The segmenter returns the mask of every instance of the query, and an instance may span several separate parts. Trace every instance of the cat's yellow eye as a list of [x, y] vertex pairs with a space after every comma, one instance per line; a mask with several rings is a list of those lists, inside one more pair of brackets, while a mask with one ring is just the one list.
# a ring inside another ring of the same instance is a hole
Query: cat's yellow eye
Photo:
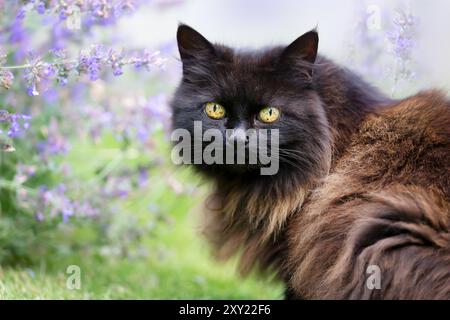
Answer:
[[280, 110], [274, 107], [266, 107], [259, 112], [258, 117], [260, 121], [267, 123], [271, 123], [275, 121], [279, 118], [280, 114]]
[[205, 114], [206, 113], [210, 118], [215, 119], [222, 119], [225, 115], [225, 108], [221, 105], [217, 103], [211, 102], [209, 102], [204, 105]]

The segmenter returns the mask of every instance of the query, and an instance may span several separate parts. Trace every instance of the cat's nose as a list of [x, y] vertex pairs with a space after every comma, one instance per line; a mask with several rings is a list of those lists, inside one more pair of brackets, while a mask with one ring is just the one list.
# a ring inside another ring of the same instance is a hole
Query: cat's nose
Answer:
[[232, 143], [236, 142], [239, 143], [243, 143], [246, 145], [248, 144], [249, 140], [249, 138], [245, 129], [246, 128], [240, 127], [238, 127], [227, 132], [227, 143]]

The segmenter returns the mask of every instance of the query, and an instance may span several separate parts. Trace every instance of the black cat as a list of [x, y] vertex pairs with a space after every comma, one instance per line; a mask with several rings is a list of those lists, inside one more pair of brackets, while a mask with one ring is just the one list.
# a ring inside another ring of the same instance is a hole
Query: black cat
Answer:
[[[194, 134], [194, 121], [201, 121], [203, 130], [216, 129], [225, 134], [226, 129], [276, 129], [279, 133], [279, 169], [275, 175], [261, 175], [257, 165], [197, 164], [196, 168], [215, 183], [215, 190], [207, 201], [204, 231], [214, 246], [216, 255], [222, 259], [240, 254], [240, 270], [245, 273], [256, 267], [262, 271], [275, 270], [286, 283], [290, 298], [383, 298], [387, 299], [450, 298], [450, 105], [442, 94], [434, 91], [423, 93], [401, 101], [392, 101], [352, 72], [318, 55], [318, 35], [316, 31], [308, 32], [286, 47], [275, 47], [258, 51], [238, 51], [225, 46], [212, 44], [196, 31], [185, 25], [179, 25], [177, 37], [184, 75], [172, 101], [173, 129], [182, 128]], [[374, 265], [381, 273], [380, 287], [367, 286], [367, 269]]]

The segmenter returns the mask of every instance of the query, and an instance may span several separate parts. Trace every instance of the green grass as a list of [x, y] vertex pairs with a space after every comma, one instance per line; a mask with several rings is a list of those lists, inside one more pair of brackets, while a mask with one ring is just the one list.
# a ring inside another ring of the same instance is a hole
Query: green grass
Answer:
[[[172, 235], [172, 240], [167, 242], [169, 252], [167, 257], [142, 259], [129, 261], [125, 260], [96, 260], [93, 256], [86, 260], [76, 255], [64, 259], [48, 270], [44, 266], [33, 268], [19, 269], [0, 269], [0, 299], [276, 299], [281, 297], [282, 287], [278, 284], [253, 278], [241, 279], [235, 274], [233, 264], [223, 265], [212, 261], [204, 245], [193, 234], [191, 229], [185, 229], [188, 225], [181, 221], [167, 236]], [[82, 290], [70, 290], [66, 288], [66, 267], [72, 263], [80, 266], [82, 274]]]
[[[74, 255], [56, 263], [50, 270], [46, 270], [45, 265], [39, 267], [27, 269], [0, 269], [0, 299], [276, 299], [281, 298], [282, 288], [280, 284], [254, 278], [240, 279], [235, 273], [233, 264], [219, 264], [212, 260], [204, 243], [194, 235], [192, 225], [185, 219], [180, 218], [176, 221], [175, 226], [164, 231], [159, 244], [167, 246], [168, 252], [165, 257], [155, 257], [133, 260], [98, 260], [93, 257], [83, 260], [81, 256]], [[66, 288], [66, 265], [75, 264], [80, 266], [82, 275], [81, 290], [70, 290]]]
[[[212, 259], [207, 245], [196, 232], [196, 222], [201, 202], [205, 195], [205, 188], [196, 189], [191, 193], [178, 194], [167, 183], [168, 176], [178, 181], [196, 182], [189, 169], [173, 173], [173, 168], [164, 169], [158, 168], [151, 172], [150, 188], [132, 194], [122, 205], [123, 212], [115, 216], [114, 228], [126, 228], [130, 221], [140, 226], [155, 220], [149, 216], [148, 203], [157, 204], [163, 221], [157, 224], [153, 232], [146, 233], [139, 241], [140, 249], [147, 253], [143, 255], [113, 256], [104, 256], [83, 250], [70, 250], [64, 254], [42, 257], [40, 265], [25, 267], [0, 267], [0, 299], [277, 299], [282, 298], [283, 287], [280, 283], [267, 279], [263, 280], [253, 276], [243, 279], [236, 274], [234, 263], [218, 263]], [[113, 142], [109, 141], [103, 146], [78, 143], [64, 161], [72, 163], [75, 174], [83, 181], [89, 181], [98, 170], [98, 165], [105, 162], [113, 165], [106, 170], [114, 169], [114, 163], [139, 161], [139, 152], [131, 152], [123, 158], [117, 158]], [[70, 265], [78, 265], [81, 269], [81, 290], [71, 290], [66, 287], [67, 274], [65, 269]], [[65, 234], [74, 237], [84, 237], [84, 244], [89, 246], [90, 230], [81, 229], [82, 235]]]

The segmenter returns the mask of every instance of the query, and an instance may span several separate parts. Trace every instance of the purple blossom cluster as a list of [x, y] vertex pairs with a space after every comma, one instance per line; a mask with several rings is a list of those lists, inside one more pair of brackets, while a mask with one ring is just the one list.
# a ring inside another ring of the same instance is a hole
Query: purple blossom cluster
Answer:
[[[129, 51], [112, 49], [106, 50], [103, 45], [94, 45], [91, 49], [83, 50], [76, 57], [71, 57], [68, 52], [69, 43], [70, 39], [79, 40], [87, 34], [90, 27], [97, 24], [108, 26], [124, 15], [147, 3], [158, 4], [166, 1], [132, 0], [69, 0], [65, 1], [53, 0], [37, 0], [23, 1], [14, 0], [10, 1], [0, 1], [0, 43], [4, 42], [14, 49], [10, 58], [0, 52], [0, 87], [8, 89], [13, 85], [13, 80], [24, 79], [29, 95], [35, 96], [46, 90], [54, 79], [61, 85], [66, 85], [70, 74], [82, 75], [87, 73], [91, 80], [95, 81], [101, 76], [101, 72], [107, 69], [111, 69], [114, 76], [119, 76], [123, 74], [123, 66], [132, 64], [138, 68], [144, 67], [148, 69], [153, 66], [162, 66], [164, 61], [158, 52], [154, 52], [130, 50]], [[49, 45], [37, 48], [32, 47], [31, 43], [32, 31], [25, 26], [26, 17], [34, 12], [43, 16], [42, 23], [50, 26], [51, 34]], [[81, 23], [77, 31], [74, 27], [74, 19]], [[23, 77], [16, 75], [19, 71], [23, 71]], [[12, 15], [5, 12], [17, 12]]]
[[[81, 243], [87, 252], [100, 252], [107, 245], [109, 251], [125, 255], [133, 254], [142, 243], [140, 239], [158, 224], [168, 222], [167, 209], [157, 203], [160, 199], [146, 196], [162, 183], [177, 194], [186, 192], [182, 183], [173, 178], [164, 160], [166, 143], [164, 133], [168, 132], [170, 114], [165, 93], [179, 77], [178, 64], [166, 62], [163, 56], [173, 55], [176, 48], [174, 40], [146, 50], [129, 46], [125, 38], [119, 42], [117, 20], [145, 3], [159, 10], [167, 9], [183, 0], [7, 0], [0, 0], [0, 109], [8, 110], [0, 112], [0, 200], [3, 210], [0, 222], [0, 229], [11, 233], [0, 238], [5, 250], [0, 250], [0, 264], [5, 261], [5, 251], [15, 261], [33, 262], [39, 259], [46, 259], [46, 255], [67, 254]], [[142, 224], [140, 209], [149, 214]], [[138, 207], [139, 217], [134, 212]], [[127, 79], [120, 78], [126, 73]]]
[[118, 51], [113, 49], [105, 50], [102, 45], [95, 45], [88, 50], [82, 51], [77, 58], [73, 59], [68, 56], [67, 52], [54, 49], [51, 53], [54, 58], [52, 61], [46, 61], [41, 57], [34, 54], [30, 53], [26, 64], [21, 66], [7, 66], [0, 64], [0, 85], [8, 90], [11, 87], [14, 77], [10, 70], [23, 69], [28, 94], [31, 96], [36, 96], [48, 89], [50, 81], [55, 80], [63, 86], [67, 84], [69, 75], [73, 73], [79, 76], [86, 74], [92, 82], [99, 79], [101, 72], [107, 69], [111, 69], [114, 76], [119, 76], [123, 74], [122, 68], [127, 65], [133, 65], [138, 69], [144, 68], [149, 69], [153, 66], [160, 68], [164, 66], [165, 59], [161, 57], [158, 51], [150, 54], [147, 50], [140, 52], [133, 52], [133, 55], [126, 54], [124, 50]]
[[89, 105], [81, 108], [81, 116], [86, 119], [91, 119], [87, 124], [91, 137], [95, 140], [99, 138], [105, 132], [112, 132], [118, 140], [129, 139], [136, 141], [144, 145], [149, 144], [155, 132], [162, 129], [167, 133], [170, 126], [170, 109], [168, 105], [168, 99], [166, 95], [162, 93], [148, 98], [142, 96], [132, 97], [123, 100], [119, 108], [115, 107], [113, 101], [119, 99], [120, 102], [120, 97], [113, 96], [110, 103], [101, 106], [93, 107]]
[[124, 15], [135, 11], [137, 7], [148, 1], [142, 0], [67, 0], [63, 1], [57, 0], [30, 0], [28, 3], [27, 9], [33, 9], [39, 14], [43, 15], [45, 14], [58, 16], [57, 17], [62, 21], [73, 19], [72, 24], [78, 20], [85, 26], [90, 26], [96, 24], [102, 24], [102, 25], [114, 23], [118, 18]]
[[[58, 217], [65, 221], [76, 215], [94, 217], [113, 212], [119, 201], [138, 189], [148, 186], [148, 165], [128, 166], [122, 162], [106, 161], [105, 167], [117, 166], [116, 170], [95, 173], [89, 181], [80, 180], [65, 161], [73, 145], [81, 138], [92, 137], [94, 144], [103, 132], [110, 132], [125, 145], [136, 147], [136, 143], [150, 146], [153, 142], [155, 131], [168, 128], [169, 116], [166, 96], [161, 94], [137, 92], [128, 94], [125, 90], [109, 90], [108, 81], [123, 74], [128, 69], [151, 71], [164, 69], [165, 60], [158, 50], [124, 48], [107, 39], [97, 38], [91, 27], [96, 26], [114, 28], [114, 23], [122, 16], [133, 11], [139, 6], [147, 2], [157, 6], [178, 2], [163, 0], [112, 0], [60, 0], [0, 1], [0, 106], [7, 105], [10, 111], [0, 110], [0, 151], [15, 151], [12, 139], [21, 137], [25, 130], [30, 131], [16, 157], [8, 157], [8, 161], [18, 162], [8, 166], [8, 175], [0, 175], [0, 188], [6, 187], [17, 192], [17, 206], [31, 212], [37, 221], [48, 221]], [[107, 89], [113, 93], [98, 94], [98, 88]], [[127, 146], [117, 153], [121, 157], [127, 153]], [[84, 43], [104, 43], [85, 47], [79, 47]], [[50, 33], [40, 33], [40, 26], [49, 29]], [[33, 116], [33, 124], [30, 128], [29, 114]], [[39, 32], [39, 42], [33, 39]], [[141, 72], [139, 77], [150, 77]], [[15, 177], [9, 182], [6, 177]]]
[[[418, 20], [412, 13], [409, 7], [405, 5], [402, 1], [395, 1], [392, 3], [381, 5], [367, 5], [362, 2], [356, 15], [356, 23], [354, 27], [354, 32], [355, 36], [349, 46], [350, 57], [349, 63], [380, 86], [386, 86], [388, 83], [392, 96], [399, 87], [400, 82], [407, 82], [414, 79], [415, 75], [415, 63], [413, 55], [416, 44], [416, 29], [418, 24]], [[379, 68], [380, 64], [386, 66], [385, 68]]]
[[30, 50], [35, 49], [32, 45], [32, 41], [33, 33], [25, 22], [27, 17], [31, 17], [35, 19], [40, 20], [42, 25], [50, 27], [50, 46], [46, 48], [39, 48], [39, 52], [47, 51], [50, 49], [60, 50], [65, 48], [69, 45], [71, 40], [81, 41], [86, 35], [90, 35], [94, 26], [113, 26], [122, 16], [132, 13], [145, 4], [150, 4], [154, 6], [161, 2], [167, 2], [167, 0], [158, 1], [152, 0], [33, 0], [24, 1], [16, 0], [9, 0], [7, 1], [0, 1], [0, 42], [7, 42], [7, 44], [15, 46], [14, 58], [15, 62], [20, 63]]
[[394, 19], [393, 20], [393, 29], [387, 32], [387, 38], [391, 45], [392, 51], [396, 60], [396, 65], [394, 71], [394, 91], [400, 81], [407, 81], [413, 79], [415, 75], [412, 65], [413, 61], [413, 51], [416, 44], [415, 39], [418, 20], [409, 10], [398, 10]]
[[53, 156], [62, 155], [66, 154], [69, 150], [70, 145], [68, 140], [65, 136], [61, 131], [58, 122], [53, 119], [47, 127], [43, 128], [43, 132], [44, 138], [38, 142], [36, 146], [41, 160], [46, 161]]
[[[146, 188], [149, 184], [149, 175], [148, 171], [152, 165], [142, 165], [135, 168], [128, 168], [119, 170], [115, 174], [111, 173], [104, 176], [102, 185], [98, 192], [90, 192], [79, 194], [75, 198], [73, 195], [73, 190], [82, 190], [89, 187], [89, 185], [81, 185], [61, 183], [52, 188], [42, 185], [36, 190], [25, 187], [26, 182], [35, 177], [39, 169], [36, 165], [21, 165], [17, 165], [17, 170], [14, 179], [14, 185], [18, 186], [18, 196], [22, 207], [28, 208], [34, 212], [35, 218], [39, 221], [61, 217], [63, 222], [67, 222], [72, 216], [95, 217], [99, 215], [106, 206], [104, 203], [106, 199], [122, 199], [126, 198], [137, 188]], [[70, 168], [66, 167], [62, 169], [66, 175], [70, 175]]]
[[105, 177], [105, 182], [101, 189], [102, 194], [106, 198], [126, 198], [131, 192], [137, 188], [141, 189], [147, 187], [149, 179], [148, 170], [148, 166], [139, 166], [137, 169], [133, 170], [128, 169], [122, 170], [116, 174]]
[[[17, 193], [18, 199], [22, 207], [26, 208], [33, 212], [36, 220], [40, 221], [48, 220], [60, 217], [63, 222], [67, 222], [73, 215], [88, 217], [97, 217], [101, 212], [98, 205], [93, 205], [96, 203], [95, 194], [87, 193], [74, 197], [71, 190], [76, 189], [80, 189], [82, 186], [75, 187], [74, 185], [68, 185], [65, 183], [60, 183], [51, 188], [41, 184], [37, 189], [31, 189], [25, 186], [27, 182], [38, 174], [39, 170], [39, 166], [35, 165], [30, 165], [18, 164], [16, 172], [12, 183], [17, 187]], [[61, 170], [66, 175], [70, 175], [70, 168], [64, 165]]]
[[[24, 207], [32, 208], [36, 220], [41, 222], [45, 220], [55, 219], [55, 218], [60, 217], [64, 223], [69, 221], [70, 218], [75, 215], [89, 217], [95, 217], [100, 214], [100, 210], [92, 205], [90, 201], [86, 199], [75, 199], [68, 194], [68, 187], [64, 184], [60, 184], [53, 188], [49, 188], [45, 186], [41, 186], [36, 192], [31, 192], [25, 188], [21, 189], [18, 195], [22, 205]], [[33, 175], [34, 172], [28, 174]]]
[[38, 202], [38, 206], [36, 208], [36, 220], [42, 220], [46, 217], [44, 213], [46, 209], [50, 209], [48, 213], [49, 213], [50, 218], [54, 218], [59, 214], [62, 218], [64, 222], [67, 222], [70, 217], [74, 215], [75, 211], [75, 203], [71, 199], [66, 196], [66, 186], [63, 184], [56, 186], [56, 188], [49, 190], [44, 186], [40, 187], [37, 198]]
[[31, 118], [30, 116], [22, 114], [17, 114], [11, 113], [5, 110], [0, 110], [0, 151], [13, 151], [13, 147], [6, 142], [13, 138], [20, 136], [24, 131], [28, 130], [30, 125], [29, 122]]

